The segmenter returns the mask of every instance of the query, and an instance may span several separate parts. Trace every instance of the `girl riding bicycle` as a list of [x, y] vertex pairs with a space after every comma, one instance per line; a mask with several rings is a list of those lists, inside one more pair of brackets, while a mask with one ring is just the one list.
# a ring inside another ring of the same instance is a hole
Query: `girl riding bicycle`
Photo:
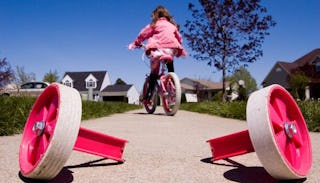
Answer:
[[163, 6], [159, 6], [152, 12], [152, 22], [142, 29], [138, 35], [135, 41], [129, 45], [129, 49], [132, 50], [136, 47], [141, 47], [143, 41], [147, 40], [147, 43], [145, 47], [146, 53], [150, 58], [150, 65], [151, 69], [150, 76], [149, 85], [147, 93], [144, 97], [145, 102], [150, 100], [150, 99], [156, 83], [160, 67], [160, 58], [165, 57], [170, 57], [172, 61], [167, 63], [168, 72], [174, 72], [173, 59], [174, 56], [178, 57], [182, 56], [186, 56], [186, 52], [182, 46], [182, 38], [179, 32], [179, 28], [172, 17], [167, 9]]

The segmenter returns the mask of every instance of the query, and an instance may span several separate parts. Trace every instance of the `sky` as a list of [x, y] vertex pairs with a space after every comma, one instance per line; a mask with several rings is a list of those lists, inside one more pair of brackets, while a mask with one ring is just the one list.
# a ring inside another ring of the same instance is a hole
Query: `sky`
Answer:
[[[156, 6], [163, 5], [168, 9], [182, 29], [186, 20], [191, 17], [191, 12], [187, 9], [189, 1], [197, 5], [198, 1], [190, 0], [0, 0], [0, 58], [6, 58], [12, 68], [23, 67], [27, 73], [35, 72], [37, 81], [42, 81], [44, 75], [52, 71], [57, 71], [61, 80], [64, 72], [81, 71], [108, 71], [112, 85], [119, 77], [128, 84], [134, 84], [139, 91], [141, 90], [145, 75], [149, 73], [148, 60], [143, 61], [142, 57], [143, 51], [139, 50], [129, 51], [126, 46], [133, 41], [141, 29], [151, 21], [150, 15]], [[268, 12], [278, 24], [270, 30], [270, 35], [266, 37], [263, 46], [263, 56], [257, 62], [249, 64], [248, 69], [259, 86], [263, 80], [277, 61], [284, 61], [291, 62], [301, 57], [316, 48], [320, 48], [320, 15], [319, 10], [320, 0], [262, 0], [261, 4], [266, 7]], [[189, 56], [189, 57], [175, 59], [175, 71], [180, 79], [186, 77], [209, 80], [217, 82], [221, 81], [222, 74], [211, 67]], [[185, 40], [183, 45], [188, 52], [192, 52]]]

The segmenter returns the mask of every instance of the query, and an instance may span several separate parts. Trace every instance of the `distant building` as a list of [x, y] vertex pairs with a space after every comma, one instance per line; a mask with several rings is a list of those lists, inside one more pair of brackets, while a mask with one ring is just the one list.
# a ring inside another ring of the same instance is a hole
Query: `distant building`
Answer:
[[319, 48], [312, 51], [292, 62], [288, 62], [280, 61], [276, 62], [268, 74], [262, 82], [262, 86], [264, 87], [268, 86], [272, 84], [278, 84], [282, 86], [288, 90], [291, 90], [289, 83], [290, 78], [293, 74], [298, 72], [303, 74], [308, 77], [310, 81], [308, 86], [306, 89], [306, 95], [307, 99], [312, 98], [316, 99], [320, 98], [320, 48]]
[[61, 81], [61, 83], [67, 86], [77, 89], [81, 95], [83, 100], [108, 101], [118, 101], [122, 96], [124, 99], [120, 101], [126, 101], [131, 104], [139, 104], [139, 92], [135, 89], [134, 85], [111, 85], [109, 76], [107, 71], [85, 71], [83, 72], [65, 72], [65, 73]]
[[103, 98], [104, 101], [125, 101], [130, 104], [139, 104], [139, 93], [135, 87], [134, 85], [125, 85], [119, 84], [117, 85], [110, 85], [103, 89], [100, 94]]
[[96, 100], [101, 100], [100, 96], [100, 92], [106, 87], [111, 84], [110, 81], [109, 75], [108, 75], [107, 71], [86, 71], [84, 72], [65, 72], [65, 73], [61, 81], [61, 83], [67, 86], [77, 89], [81, 95], [83, 99], [88, 99], [89, 97], [88, 92], [91, 88], [93, 97]]
[[186, 95], [186, 98], [187, 102], [195, 102], [203, 100], [208, 100], [212, 99], [213, 96], [220, 91], [222, 91], [222, 82], [214, 82], [206, 80], [197, 79], [193, 79], [189, 78], [185, 77], [187, 78], [184, 78], [180, 81], [182, 90], [182, 93]]

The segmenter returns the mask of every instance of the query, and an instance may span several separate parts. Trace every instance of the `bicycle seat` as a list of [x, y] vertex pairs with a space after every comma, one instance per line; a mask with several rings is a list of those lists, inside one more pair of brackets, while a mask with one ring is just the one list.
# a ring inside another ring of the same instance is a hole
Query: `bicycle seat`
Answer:
[[173, 61], [173, 57], [168, 55], [162, 55], [164, 56], [160, 56], [160, 60], [163, 60], [168, 62], [172, 62]]

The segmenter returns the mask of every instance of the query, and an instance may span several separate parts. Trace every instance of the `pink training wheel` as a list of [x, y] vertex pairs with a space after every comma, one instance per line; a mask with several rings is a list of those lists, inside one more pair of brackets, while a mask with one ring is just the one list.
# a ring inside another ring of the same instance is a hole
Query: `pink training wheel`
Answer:
[[81, 99], [79, 93], [74, 89], [57, 83], [53, 83], [47, 87], [38, 98], [33, 106], [25, 126], [20, 146], [19, 159], [20, 169], [23, 176], [36, 179], [50, 179], [55, 177], [60, 172], [71, 153], [77, 137], [80, 126], [82, 110]]
[[307, 127], [304, 118], [295, 101], [287, 91], [279, 85], [271, 85], [252, 94], [248, 100], [247, 109], [247, 119], [250, 138], [253, 146], [261, 162], [270, 175], [278, 179], [297, 179], [306, 177], [312, 165], [312, 153], [310, 140]]

